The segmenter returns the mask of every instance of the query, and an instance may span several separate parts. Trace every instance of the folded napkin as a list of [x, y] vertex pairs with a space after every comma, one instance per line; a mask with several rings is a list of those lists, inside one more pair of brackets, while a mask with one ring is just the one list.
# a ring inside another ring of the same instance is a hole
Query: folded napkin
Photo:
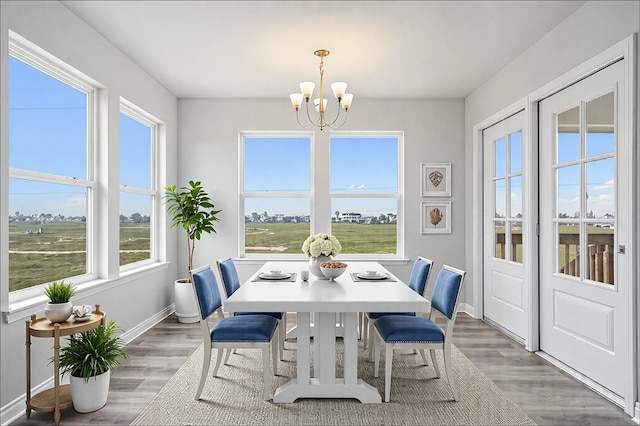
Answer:
[[290, 278], [276, 279], [268, 279], [260, 278], [258, 273], [252, 280], [252, 282], [295, 282], [297, 274], [293, 272], [282, 272], [285, 274], [290, 274]]
[[373, 282], [371, 283], [380, 282], [393, 282], [398, 281], [387, 273], [387, 277], [383, 279], [365, 279], [358, 277], [358, 273], [350, 273], [351, 276], [354, 282]]

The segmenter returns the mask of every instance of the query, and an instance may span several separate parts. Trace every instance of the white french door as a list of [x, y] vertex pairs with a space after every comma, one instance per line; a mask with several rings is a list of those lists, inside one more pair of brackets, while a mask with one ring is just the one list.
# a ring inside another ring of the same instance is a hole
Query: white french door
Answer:
[[485, 318], [505, 329], [524, 341], [527, 337], [528, 313], [526, 309], [527, 303], [527, 294], [525, 286], [525, 270], [523, 262], [523, 249], [526, 245], [528, 236], [524, 233], [523, 222], [523, 132], [525, 113], [522, 111], [505, 119], [483, 131], [484, 207], [484, 252], [483, 309]]
[[560, 361], [620, 396], [625, 396], [625, 387], [632, 374], [629, 370], [629, 330], [632, 320], [628, 299], [631, 295], [630, 282], [622, 245], [630, 233], [631, 207], [627, 201], [632, 179], [627, 160], [622, 162], [625, 152], [619, 150], [625, 114], [624, 60], [621, 60], [541, 101], [539, 105], [539, 118], [540, 280], [540, 349]]

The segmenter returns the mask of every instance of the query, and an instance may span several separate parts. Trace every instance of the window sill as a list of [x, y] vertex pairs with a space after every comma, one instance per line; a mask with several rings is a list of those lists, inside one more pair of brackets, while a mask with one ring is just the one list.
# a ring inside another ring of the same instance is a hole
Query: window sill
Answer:
[[[403, 266], [410, 263], [411, 259], [396, 257], [356, 256], [340, 255], [339, 260], [346, 262], [371, 261], [379, 262], [383, 266]], [[248, 257], [234, 258], [235, 263], [243, 265], [256, 265], [261, 266], [265, 263], [271, 261], [298, 261], [303, 262], [308, 261], [308, 257], [302, 257], [298, 256], [294, 257], [288, 257], [273, 255], [268, 256], [257, 257]]]
[[[78, 285], [75, 296], [79, 298], [84, 298], [125, 284], [141, 277], [149, 275], [167, 269], [169, 264], [168, 262], [159, 262], [139, 268], [121, 273], [119, 277], [112, 279], [100, 279]], [[21, 320], [25, 320], [32, 314], [36, 312], [43, 312], [48, 299], [43, 295], [9, 304], [9, 310], [2, 312], [5, 323], [12, 323]]]

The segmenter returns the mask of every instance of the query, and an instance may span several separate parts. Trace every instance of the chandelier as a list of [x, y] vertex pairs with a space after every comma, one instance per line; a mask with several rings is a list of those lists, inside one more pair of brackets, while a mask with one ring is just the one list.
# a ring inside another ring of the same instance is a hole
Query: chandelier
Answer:
[[[296, 112], [296, 118], [300, 126], [304, 128], [319, 127], [321, 131], [326, 127], [340, 127], [345, 124], [348, 110], [353, 99], [353, 95], [345, 92], [348, 83], [342, 82], [336, 82], [331, 84], [332, 91], [338, 103], [336, 115], [330, 123], [325, 117], [327, 99], [323, 97], [323, 58], [329, 55], [329, 50], [320, 49], [313, 53], [320, 58], [319, 72], [320, 70], [319, 98], [314, 99], [313, 103], [317, 114], [317, 119], [312, 118], [309, 111], [309, 101], [313, 93], [315, 86], [314, 82], [302, 82], [299, 84], [301, 93], [295, 93], [290, 95], [291, 102]], [[306, 126], [301, 123], [299, 116], [299, 111], [304, 97], [305, 103], [306, 115], [311, 126]], [[339, 125], [335, 125], [341, 114], [341, 109], [344, 109], [343, 119]]]

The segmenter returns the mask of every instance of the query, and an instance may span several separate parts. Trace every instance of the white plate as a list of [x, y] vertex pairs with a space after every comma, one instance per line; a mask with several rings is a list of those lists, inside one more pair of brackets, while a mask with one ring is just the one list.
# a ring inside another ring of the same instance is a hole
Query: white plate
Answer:
[[286, 279], [291, 277], [291, 274], [285, 273], [274, 275], [276, 274], [264, 273], [260, 273], [258, 276], [259, 278], [264, 279], [277, 280]]
[[83, 322], [88, 320], [93, 316], [90, 314], [88, 314], [82, 317], [74, 317], [74, 321], [79, 322]]
[[370, 280], [378, 280], [388, 278], [387, 274], [371, 274], [361, 273], [357, 273], [357, 277], [361, 279]]

